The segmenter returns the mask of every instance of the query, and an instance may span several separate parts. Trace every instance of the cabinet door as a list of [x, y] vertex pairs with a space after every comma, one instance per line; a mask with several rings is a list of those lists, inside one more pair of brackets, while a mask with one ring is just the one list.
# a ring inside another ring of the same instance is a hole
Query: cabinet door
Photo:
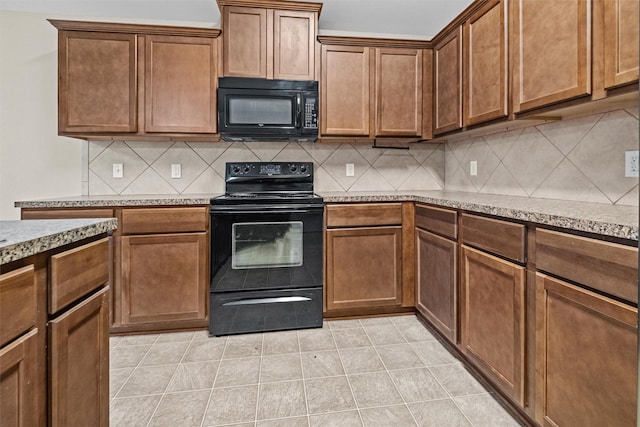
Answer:
[[543, 426], [636, 426], [637, 378], [637, 308], [630, 306], [537, 272], [536, 277], [536, 361], [537, 383], [536, 420]]
[[357, 46], [344, 46], [322, 45], [321, 108], [321, 135], [348, 135], [369, 136], [370, 128], [370, 48]]
[[416, 227], [416, 281], [418, 288], [418, 298], [417, 305], [420, 312], [452, 342], [456, 342], [457, 300], [456, 284], [457, 254], [457, 243], [420, 229]]
[[262, 8], [234, 7], [228, 6], [223, 8], [222, 18], [224, 31], [223, 38], [223, 62], [224, 76], [253, 77], [267, 78], [267, 10]]
[[[205, 233], [188, 233], [186, 234], [175, 234], [123, 236], [121, 240], [122, 284], [122, 324], [129, 324], [169, 322], [179, 328], [181, 320], [203, 320], [207, 317], [205, 312], [208, 280], [208, 243]], [[168, 323], [165, 327], [172, 327]]]
[[640, 3], [636, 0], [605, 0], [604, 4], [605, 60], [605, 87], [609, 88], [638, 81], [639, 72], [639, 54], [638, 50], [639, 38], [639, 30], [638, 19]]
[[216, 91], [216, 40], [211, 38], [165, 36], [154, 35], [145, 37], [145, 132], [211, 133], [215, 133], [217, 116]]
[[373, 227], [338, 229], [327, 230], [327, 257], [326, 294], [328, 310], [336, 309], [384, 306], [400, 306], [402, 302], [401, 288], [402, 256], [402, 227]]
[[516, 0], [512, 16], [514, 17], [514, 83], [513, 92], [515, 104], [514, 111], [518, 112], [586, 95], [591, 92], [591, 48], [590, 39], [591, 23], [590, 0]]
[[[38, 398], [40, 394], [37, 390], [38, 385], [37, 370], [38, 372], [37, 344], [38, 329], [34, 329], [4, 348], [0, 350], [0, 411], [3, 427], [17, 427], [43, 425], [37, 419], [39, 405]], [[41, 406], [45, 402], [40, 402]]]
[[50, 402], [51, 426], [109, 426], [109, 304], [108, 300], [109, 290], [108, 286], [90, 298], [68, 310], [53, 320], [49, 322]]
[[59, 133], [88, 132], [136, 132], [137, 125], [136, 35], [94, 32], [60, 31], [58, 37], [58, 62], [59, 66], [58, 87], [59, 92], [58, 103]]
[[462, 128], [462, 92], [461, 63], [462, 59], [461, 42], [462, 37], [461, 28], [457, 28], [448, 35], [434, 47], [434, 110], [434, 135]]
[[315, 80], [315, 48], [316, 24], [315, 13], [284, 10], [273, 10], [273, 79], [305, 80]]
[[492, 0], [468, 20], [464, 26], [464, 88], [464, 125], [471, 125], [507, 116], [507, 28], [505, 20], [506, 0]]
[[422, 79], [423, 75], [422, 68], [422, 50], [418, 49], [386, 48], [376, 48], [376, 66], [375, 70], [376, 88], [376, 136], [420, 136], [422, 132]]
[[525, 309], [525, 268], [463, 245], [462, 249], [461, 290], [461, 343], [463, 352], [499, 387], [518, 404], [524, 405]]

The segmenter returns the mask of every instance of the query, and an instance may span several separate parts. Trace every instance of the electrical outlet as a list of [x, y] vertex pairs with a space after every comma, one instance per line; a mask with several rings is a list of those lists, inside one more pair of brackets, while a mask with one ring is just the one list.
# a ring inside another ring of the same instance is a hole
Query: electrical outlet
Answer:
[[182, 178], [181, 177], [181, 164], [171, 164], [171, 178], [176, 179]]
[[477, 161], [473, 160], [475, 161], [470, 161], [470, 175], [473, 176], [477, 176]]
[[625, 151], [625, 177], [639, 177], [640, 175], [639, 150], [635, 150], [631, 151]]
[[347, 163], [346, 166], [346, 176], [351, 177], [355, 176], [355, 168], [353, 163]]
[[113, 178], [123, 178], [123, 164], [121, 163], [114, 163], [112, 166], [112, 174]]

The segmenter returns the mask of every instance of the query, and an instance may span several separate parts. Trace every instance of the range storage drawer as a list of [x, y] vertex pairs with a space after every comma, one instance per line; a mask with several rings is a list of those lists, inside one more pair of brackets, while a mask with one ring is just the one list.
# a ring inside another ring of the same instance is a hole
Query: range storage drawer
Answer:
[[526, 229], [525, 225], [505, 221], [482, 217], [463, 213], [461, 216], [461, 235], [463, 243], [507, 258], [521, 263], [525, 263], [525, 243]]
[[449, 238], [454, 240], [457, 239], [457, 212], [452, 210], [437, 208], [425, 205], [416, 204], [415, 209], [415, 226], [423, 229]]
[[51, 256], [50, 262], [49, 313], [53, 314], [74, 301], [86, 295], [104, 284], [108, 282], [110, 269], [109, 242], [108, 237], [98, 241]]
[[600, 291], [634, 303], [638, 302], [638, 252], [637, 248], [549, 230], [537, 228], [536, 233], [536, 266], [538, 270], [557, 275]]
[[122, 209], [121, 233], [125, 234], [177, 233], [182, 232], [198, 232], [207, 230], [209, 215], [208, 207], [170, 207], [164, 208], [155, 207], [149, 208]]
[[366, 203], [364, 204], [344, 204], [346, 205], [335, 204], [326, 206], [326, 213], [327, 227], [373, 226], [390, 225], [402, 225], [402, 203]]
[[3, 346], [10, 341], [14, 339], [24, 332], [35, 326], [37, 313], [37, 299], [35, 270], [33, 265], [29, 265], [19, 269], [0, 275], [0, 346]]

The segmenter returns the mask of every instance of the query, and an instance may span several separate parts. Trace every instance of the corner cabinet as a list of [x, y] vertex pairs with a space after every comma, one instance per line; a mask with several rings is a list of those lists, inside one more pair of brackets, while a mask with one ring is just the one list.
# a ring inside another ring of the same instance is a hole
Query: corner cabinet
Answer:
[[219, 30], [73, 21], [49, 20], [58, 29], [59, 135], [83, 138], [98, 138], [113, 135], [130, 138], [147, 136], [156, 139], [168, 139], [177, 135], [187, 139], [191, 137], [209, 139], [217, 132], [217, 38]]
[[[317, 80], [316, 69], [316, 46], [317, 24], [322, 4], [309, 2], [270, 1], [254, 2], [231, 0], [217, 0], [221, 13], [223, 36], [223, 76], [252, 77], [274, 79], [305, 80]], [[251, 3], [251, 7], [247, 7], [247, 3]]]
[[321, 135], [330, 137], [335, 136], [358, 136], [366, 138], [385, 137], [422, 137], [425, 132], [423, 120], [424, 114], [430, 114], [430, 109], [424, 98], [423, 81], [431, 79], [431, 66], [425, 67], [425, 49], [429, 44], [416, 41], [396, 41], [362, 38], [322, 36], [318, 38], [322, 44], [321, 87]]
[[462, 128], [462, 31], [460, 26], [436, 41], [433, 50], [434, 83], [433, 94], [433, 131], [435, 135], [456, 130]]
[[419, 204], [415, 208], [415, 231], [416, 235], [415, 254], [416, 305], [419, 312], [425, 316], [450, 342], [455, 344], [457, 339], [458, 300], [457, 283], [457, 260], [458, 256], [457, 233], [457, 212]]

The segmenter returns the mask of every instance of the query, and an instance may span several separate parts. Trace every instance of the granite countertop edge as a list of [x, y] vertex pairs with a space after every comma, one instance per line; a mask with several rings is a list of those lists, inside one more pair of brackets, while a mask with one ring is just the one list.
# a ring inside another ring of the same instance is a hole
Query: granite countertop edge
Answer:
[[15, 261], [88, 238], [115, 230], [117, 226], [117, 218], [99, 218], [97, 219], [42, 220], [14, 221], [0, 221], [0, 233], [5, 240], [0, 243], [0, 266]]
[[[326, 203], [373, 202], [394, 202], [411, 201], [479, 213], [566, 229], [631, 240], [638, 241], [638, 207], [561, 200], [545, 199], [448, 191], [408, 191], [404, 192], [319, 192]], [[94, 208], [149, 206], [208, 205], [211, 198], [220, 194], [174, 195], [106, 196], [81, 196], [31, 201], [20, 201], [15, 203], [15, 207], [28, 208]]]

